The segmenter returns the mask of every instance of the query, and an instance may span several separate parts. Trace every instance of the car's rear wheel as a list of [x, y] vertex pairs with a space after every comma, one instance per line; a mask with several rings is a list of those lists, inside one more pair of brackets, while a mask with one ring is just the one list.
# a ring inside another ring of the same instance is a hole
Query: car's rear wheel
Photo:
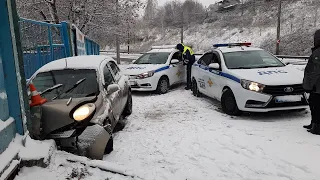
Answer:
[[105, 148], [105, 154], [108, 154], [112, 152], [113, 150], [113, 138], [112, 135], [109, 139], [109, 140]]
[[164, 94], [168, 92], [169, 90], [169, 81], [167, 77], [163, 76], [164, 77], [161, 77], [158, 83], [156, 91], [158, 94]]
[[225, 89], [223, 93], [221, 99], [221, 105], [224, 112], [229, 115], [237, 116], [241, 114], [241, 112], [238, 108], [235, 97], [231, 89]]
[[124, 117], [125, 116], [128, 116], [132, 114], [132, 97], [131, 90], [129, 90], [127, 101], [125, 108], [123, 112]]
[[193, 78], [192, 83], [192, 91], [194, 96], [199, 97], [201, 96], [201, 94], [199, 90], [197, 85], [197, 81]]

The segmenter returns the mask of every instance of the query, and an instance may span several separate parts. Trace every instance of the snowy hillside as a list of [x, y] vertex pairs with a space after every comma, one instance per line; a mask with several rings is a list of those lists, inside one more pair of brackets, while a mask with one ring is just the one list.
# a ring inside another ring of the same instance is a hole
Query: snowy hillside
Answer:
[[[273, 0], [267, 1], [258, 1], [248, 0], [241, 6], [240, 4], [237, 8], [224, 12], [218, 12], [208, 9], [209, 14], [202, 24], [198, 24], [190, 23], [184, 31], [184, 43], [192, 45], [196, 52], [200, 52], [209, 49], [213, 43], [237, 42], [242, 41], [252, 42], [254, 46], [261, 47], [275, 53], [276, 37], [277, 14], [278, 6], [277, 1]], [[280, 48], [281, 54], [300, 55], [308, 55], [312, 46], [312, 36], [318, 24], [318, 17], [316, 12], [319, 6], [319, 2], [307, 0], [292, 0], [290, 1], [283, 1], [282, 7], [281, 24], [281, 41]], [[176, 27], [164, 27], [166, 28], [156, 27], [150, 28], [145, 26], [139, 29], [139, 34], [136, 35], [140, 38], [130, 47], [135, 51], [143, 52], [149, 49], [151, 45], [174, 44], [180, 42], [180, 29]]]

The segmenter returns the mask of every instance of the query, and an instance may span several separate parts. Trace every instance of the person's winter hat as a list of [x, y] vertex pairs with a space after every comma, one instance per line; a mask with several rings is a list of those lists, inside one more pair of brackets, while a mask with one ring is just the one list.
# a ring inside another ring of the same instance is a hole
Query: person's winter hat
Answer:
[[320, 30], [317, 30], [314, 35], [314, 45], [316, 48], [320, 47]]
[[178, 45], [177, 43], [176, 49], [177, 49], [181, 52], [183, 52], [184, 48], [183, 44], [179, 43]]

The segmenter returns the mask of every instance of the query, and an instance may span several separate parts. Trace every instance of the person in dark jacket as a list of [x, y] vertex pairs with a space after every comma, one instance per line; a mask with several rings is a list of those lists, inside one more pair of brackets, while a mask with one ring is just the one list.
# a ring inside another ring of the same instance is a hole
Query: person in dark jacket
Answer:
[[177, 49], [182, 53], [184, 61], [184, 64], [187, 65], [187, 85], [185, 89], [187, 90], [191, 89], [191, 73], [192, 65], [194, 64], [195, 60], [194, 52], [193, 52], [192, 48], [189, 47], [182, 44], [182, 43], [178, 43], [180, 44], [177, 44], [176, 49]]
[[320, 30], [315, 31], [314, 40], [314, 48], [312, 48], [312, 53], [306, 66], [304, 73], [303, 87], [307, 93], [310, 93], [309, 102], [310, 109], [311, 111], [311, 124], [309, 125], [304, 126], [304, 128], [310, 129], [308, 131], [314, 134], [320, 135]]

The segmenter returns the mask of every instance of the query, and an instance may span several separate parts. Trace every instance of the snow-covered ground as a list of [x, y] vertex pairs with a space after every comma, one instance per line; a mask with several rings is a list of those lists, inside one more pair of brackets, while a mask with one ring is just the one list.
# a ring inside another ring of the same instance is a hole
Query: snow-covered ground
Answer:
[[[47, 168], [34, 167], [30, 168], [22, 168], [15, 180], [36, 179], [86, 179], [146, 179], [203, 180], [209, 179], [226, 180], [319, 180], [320, 173], [318, 164], [320, 155], [320, 136], [312, 135], [302, 128], [302, 125], [310, 123], [310, 115], [307, 111], [254, 114], [245, 114], [240, 117], [231, 117], [222, 113], [218, 102], [207, 98], [195, 98], [190, 91], [185, 91], [181, 86], [164, 95], [156, 95], [148, 93], [134, 93], [134, 102], [133, 113], [127, 120], [127, 124], [124, 130], [114, 134], [114, 151], [104, 157], [103, 161], [90, 161], [85, 158], [75, 156], [58, 150], [53, 157], [51, 165]], [[116, 174], [100, 170], [105, 168], [123, 172], [134, 177]], [[78, 159], [73, 162], [73, 158]]]

